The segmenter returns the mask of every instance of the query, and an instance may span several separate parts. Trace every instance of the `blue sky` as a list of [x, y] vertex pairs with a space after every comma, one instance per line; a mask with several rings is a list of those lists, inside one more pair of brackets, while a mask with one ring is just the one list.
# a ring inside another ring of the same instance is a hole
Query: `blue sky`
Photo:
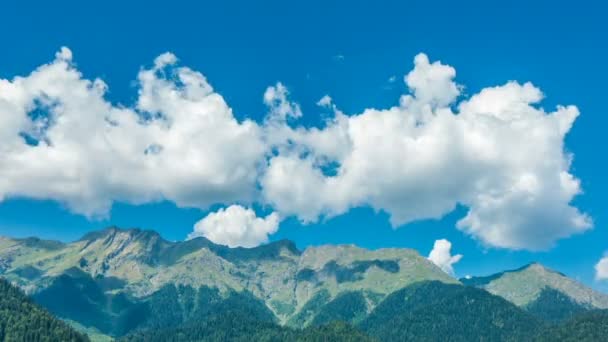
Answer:
[[[452, 252], [465, 255], [454, 267], [458, 276], [490, 273], [536, 260], [606, 291], [607, 284], [594, 280], [594, 266], [608, 248], [606, 216], [608, 166], [602, 150], [606, 120], [604, 101], [608, 70], [603, 63], [608, 59], [606, 8], [594, 2], [516, 1], [494, 3], [486, 1], [386, 2], [381, 3], [309, 1], [296, 4], [276, 1], [250, 2], [225, 1], [195, 5], [188, 2], [105, 2], [84, 7], [79, 2], [33, 3], [22, 1], [5, 5], [0, 15], [0, 79], [28, 74], [42, 64], [51, 62], [62, 45], [71, 48], [76, 66], [87, 79], [101, 78], [107, 85], [107, 101], [130, 105], [137, 99], [136, 74], [166, 50], [178, 56], [181, 65], [203, 73], [216, 92], [222, 95], [239, 121], [248, 118], [261, 123], [268, 110], [262, 99], [265, 90], [279, 81], [289, 89], [290, 98], [302, 107], [301, 125], [320, 127], [329, 114], [315, 103], [328, 93], [343, 113], [360, 113], [367, 108], [387, 108], [398, 105], [400, 95], [408, 92], [402, 78], [412, 69], [414, 56], [421, 52], [456, 69], [456, 82], [466, 86], [462, 97], [514, 80], [522, 83], [530, 81], [546, 95], [540, 106], [552, 112], [557, 104], [576, 105], [581, 112], [565, 139], [565, 150], [575, 156], [569, 171], [579, 179], [584, 193], [574, 198], [573, 205], [593, 218], [593, 230], [557, 241], [555, 247], [539, 252], [490, 247], [454, 227], [467, 211], [462, 206], [438, 219], [417, 221], [392, 229], [387, 213], [364, 206], [319, 222], [305, 224], [290, 216], [269, 239], [293, 239], [299, 247], [329, 243], [352, 243], [369, 248], [392, 247], [412, 247], [427, 255], [436, 239], [445, 238], [452, 242]], [[170, 201], [137, 205], [114, 203], [108, 217], [94, 220], [74, 212], [54, 199], [34, 200], [25, 196], [10, 196], [0, 203], [0, 235], [35, 236], [65, 240], [75, 239], [87, 231], [109, 225], [155, 229], [168, 239], [183, 240], [208, 210], [179, 208]], [[253, 206], [264, 215], [273, 209], [258, 203]], [[225, 206], [212, 205], [211, 212]]]

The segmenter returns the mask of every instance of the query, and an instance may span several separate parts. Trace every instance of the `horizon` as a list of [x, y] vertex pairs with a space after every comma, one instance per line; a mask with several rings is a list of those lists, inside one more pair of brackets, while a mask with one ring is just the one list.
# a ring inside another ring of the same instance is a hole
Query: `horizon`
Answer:
[[[183, 241], [199, 235], [220, 246], [251, 248], [281, 240], [291, 240], [301, 251], [310, 246], [351, 244], [365, 249], [410, 248], [459, 279], [469, 275], [489, 275], [537, 262], [604, 293], [608, 293], [608, 181], [608, 163], [600, 152], [607, 122], [603, 94], [608, 49], [602, 44], [608, 25], [604, 19], [605, 5], [590, 1], [569, 5], [518, 1], [497, 5], [479, 1], [460, 3], [387, 2], [373, 9], [359, 2], [289, 4], [271, 0], [262, 5], [233, 1], [205, 4], [118, 3], [62, 6], [24, 2], [8, 4], [0, 16], [0, 40], [5, 48], [0, 57], [0, 236], [72, 242], [90, 232], [114, 226], [154, 231], [167, 241]], [[23, 17], [34, 23], [24, 26]]]

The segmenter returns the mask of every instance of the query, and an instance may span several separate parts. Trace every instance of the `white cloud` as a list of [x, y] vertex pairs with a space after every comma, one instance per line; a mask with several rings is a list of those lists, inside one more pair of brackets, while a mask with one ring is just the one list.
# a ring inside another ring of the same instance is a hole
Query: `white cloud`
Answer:
[[[358, 206], [369, 206], [389, 213], [394, 227], [422, 219], [437, 219], [450, 212], [458, 205], [468, 207], [468, 213], [458, 224], [458, 228], [481, 240], [486, 245], [517, 249], [544, 249], [550, 247], [554, 241], [589, 229], [592, 224], [591, 219], [569, 204], [575, 196], [581, 192], [579, 180], [569, 173], [572, 156], [564, 152], [564, 138], [579, 113], [575, 106], [558, 107], [556, 111], [548, 113], [535, 105], [543, 98], [540, 90], [529, 83], [509, 82], [501, 86], [484, 89], [470, 98], [456, 103], [461, 87], [454, 82], [455, 69], [437, 62], [431, 63], [424, 54], [415, 57], [415, 68], [404, 78], [412, 94], [403, 95], [399, 106], [386, 109], [367, 109], [361, 113], [345, 116], [337, 109], [335, 120], [329, 121], [324, 129], [294, 129], [281, 154], [272, 158], [262, 180], [262, 190], [267, 201], [284, 215], [296, 215], [305, 221], [313, 221], [322, 216], [336, 216]], [[328, 165], [332, 166], [333, 173], [325, 172]], [[314, 135], [324, 139], [311, 139]]]
[[72, 54], [71, 50], [66, 47], [61, 47], [59, 51], [55, 54], [56, 59], [61, 60], [68, 61], [68, 62], [72, 60]]
[[273, 212], [264, 218], [259, 218], [252, 209], [248, 209], [238, 205], [232, 205], [225, 209], [221, 209], [216, 212], [211, 213], [195, 224], [194, 230], [189, 236], [190, 239], [198, 236], [203, 236], [215, 243], [229, 246], [230, 247], [254, 247], [259, 245], [268, 241], [268, 236], [276, 232], [279, 225], [279, 215]]
[[332, 98], [328, 95], [324, 95], [317, 103], [317, 105], [323, 107], [327, 107], [331, 106], [332, 102]]
[[302, 116], [302, 113], [298, 104], [288, 101], [287, 97], [289, 93], [286, 87], [282, 83], [278, 82], [275, 86], [268, 87], [264, 94], [264, 103], [272, 110], [269, 114], [269, 119], [274, 120], [284, 121], [288, 118], [298, 118]]
[[[258, 172], [265, 150], [258, 125], [248, 120], [238, 122], [221, 96], [214, 91], [201, 74], [185, 67], [175, 67], [176, 57], [169, 53], [158, 56], [152, 69], [142, 69], [138, 74], [139, 94], [135, 108], [111, 104], [103, 98], [108, 87], [100, 79], [86, 80], [71, 63], [71, 51], [63, 47], [54, 61], [35, 70], [30, 75], [0, 82], [0, 198], [19, 196], [62, 201], [73, 211], [91, 216], [106, 215], [113, 201], [141, 203], [166, 199], [183, 206], [206, 207], [212, 203], [253, 200]], [[29, 136], [29, 145], [22, 136]]]
[[414, 60], [414, 69], [404, 78], [407, 85], [412, 92], [414, 96], [406, 96], [407, 100], [415, 101], [434, 106], [446, 106], [453, 102], [460, 94], [460, 90], [456, 83], [452, 82], [456, 74], [455, 69], [438, 61], [431, 63], [426, 55], [421, 53], [416, 56]]
[[462, 256], [461, 254], [451, 255], [451, 249], [452, 245], [451, 242], [445, 239], [441, 239], [435, 241], [433, 248], [430, 253], [428, 257], [429, 260], [439, 267], [445, 272], [451, 275], [454, 275], [453, 265], [457, 263], [461, 260]]
[[591, 219], [569, 203], [581, 192], [580, 181], [569, 172], [573, 156], [565, 152], [564, 139], [580, 112], [571, 105], [547, 112], [539, 106], [543, 93], [530, 83], [511, 82], [488, 88], [458, 102], [462, 87], [454, 82], [456, 69], [420, 54], [414, 58], [414, 69], [403, 78], [410, 92], [401, 96], [399, 105], [385, 109], [370, 109], [346, 116], [331, 101], [332, 116], [320, 127], [306, 128], [293, 123], [303, 114], [298, 104], [290, 101], [288, 89], [280, 82], [266, 90], [263, 99], [270, 111], [263, 123], [236, 120], [230, 107], [199, 72], [177, 65], [177, 57], [168, 52], [156, 58], [152, 67], [142, 69], [137, 76], [139, 93], [133, 106], [114, 104], [104, 98], [108, 86], [100, 79], [86, 80], [74, 66], [70, 49], [62, 48], [51, 63], [42, 66], [26, 76], [0, 81], [0, 199], [17, 196], [61, 201], [75, 212], [91, 216], [107, 214], [113, 202], [144, 203], [167, 199], [181, 206], [207, 208], [210, 204], [257, 203], [272, 206], [282, 217], [293, 215], [306, 222], [345, 213], [353, 207], [368, 206], [388, 213], [394, 227], [420, 219], [441, 218], [460, 204], [469, 210], [457, 227], [489, 246], [517, 249], [541, 249], [550, 247], [557, 240], [591, 228]]
[[601, 258], [595, 266], [596, 275], [595, 276], [597, 280], [608, 280], [608, 256], [604, 256], [606, 257]]

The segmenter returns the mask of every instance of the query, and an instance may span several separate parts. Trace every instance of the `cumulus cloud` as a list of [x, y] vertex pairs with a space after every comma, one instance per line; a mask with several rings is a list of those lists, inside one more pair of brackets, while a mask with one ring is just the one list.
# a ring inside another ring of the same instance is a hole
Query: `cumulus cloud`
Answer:
[[193, 232], [189, 235], [189, 239], [199, 236], [203, 236], [215, 243], [229, 246], [230, 247], [254, 247], [259, 245], [268, 241], [268, 236], [276, 232], [279, 225], [279, 215], [273, 212], [264, 218], [257, 217], [253, 210], [237, 205], [232, 205], [225, 209], [221, 209], [216, 212], [211, 213], [195, 224]]
[[275, 86], [268, 87], [264, 94], [264, 103], [272, 110], [269, 114], [269, 119], [272, 120], [284, 121], [288, 118], [298, 118], [302, 116], [301, 110], [298, 104], [288, 101], [288, 95], [289, 93], [287, 89], [282, 83], [278, 82]]
[[606, 257], [601, 258], [595, 266], [596, 275], [596, 279], [599, 280], [608, 280], [608, 256], [604, 256]]
[[560, 106], [549, 112], [539, 106], [544, 94], [533, 84], [513, 82], [483, 89], [467, 98], [461, 97], [462, 86], [455, 82], [456, 69], [419, 53], [414, 59], [414, 69], [403, 78], [409, 91], [401, 96], [398, 105], [384, 109], [368, 109], [346, 116], [329, 97], [319, 102], [335, 113], [318, 127], [303, 127], [296, 122], [303, 114], [298, 104], [290, 99], [288, 89], [280, 82], [268, 88], [262, 97], [269, 110], [263, 122], [235, 119], [232, 110], [201, 73], [180, 65], [172, 53], [163, 53], [137, 75], [138, 93], [134, 105], [113, 104], [104, 98], [108, 87], [101, 79], [86, 80], [72, 63], [72, 51], [63, 47], [52, 61], [26, 76], [0, 81], [0, 199], [18, 196], [61, 201], [73, 211], [90, 216], [107, 214], [113, 202], [144, 203], [168, 199], [180, 206], [207, 208], [210, 204], [257, 203], [270, 206], [283, 217], [294, 216], [307, 223], [344, 213], [354, 207], [366, 206], [388, 213], [394, 228], [416, 220], [441, 218], [458, 206], [467, 207], [467, 213], [456, 226], [488, 246], [533, 250], [549, 248], [556, 240], [591, 228], [592, 219], [569, 203], [581, 192], [580, 181], [569, 171], [573, 156], [565, 152], [564, 139], [579, 114], [576, 106]]
[[104, 99], [108, 86], [100, 79], [88, 80], [71, 64], [72, 52], [63, 47], [54, 61], [40, 67], [27, 76], [0, 81], [0, 198], [20, 196], [61, 201], [74, 211], [90, 216], [107, 214], [113, 201], [122, 201], [136, 204], [166, 199], [181, 206], [206, 207], [212, 203], [253, 200], [257, 175], [265, 150], [258, 125], [248, 120], [238, 122], [220, 94], [215, 93], [202, 74], [185, 67], [177, 67], [175, 55], [167, 53], [157, 57], [152, 68], [141, 70], [138, 75], [139, 93], [136, 104], [131, 107], [113, 104]]
[[[305, 221], [313, 221], [323, 216], [339, 215], [353, 207], [368, 206], [390, 213], [392, 224], [396, 227], [415, 220], [440, 218], [459, 205], [469, 208], [467, 215], [458, 222], [458, 227], [488, 245], [507, 248], [536, 250], [550, 247], [554, 241], [589, 229], [592, 220], [569, 203], [581, 192], [580, 181], [569, 172], [572, 156], [564, 151], [564, 138], [579, 113], [575, 106], [559, 106], [554, 112], [546, 112], [536, 105], [542, 100], [542, 92], [530, 83], [509, 82], [503, 85], [484, 89], [467, 99], [457, 102], [462, 87], [454, 82], [456, 70], [439, 62], [430, 63], [426, 55], [415, 56], [414, 68], [404, 79], [411, 92], [402, 96], [399, 106], [386, 109], [367, 109], [361, 113], [346, 116], [336, 109], [336, 116], [322, 129], [297, 129], [281, 154], [270, 159], [262, 181], [262, 189], [267, 201], [281, 213], [298, 216]], [[323, 140], [309, 138], [326, 135]]]
[[332, 103], [332, 98], [328, 95], [324, 95], [317, 103], [318, 106], [325, 107], [330, 107]]
[[461, 260], [462, 256], [461, 254], [451, 255], [451, 249], [452, 245], [451, 242], [445, 239], [441, 239], [435, 241], [433, 248], [430, 253], [428, 257], [429, 260], [439, 267], [445, 272], [451, 275], [454, 275], [453, 265], [457, 263]]

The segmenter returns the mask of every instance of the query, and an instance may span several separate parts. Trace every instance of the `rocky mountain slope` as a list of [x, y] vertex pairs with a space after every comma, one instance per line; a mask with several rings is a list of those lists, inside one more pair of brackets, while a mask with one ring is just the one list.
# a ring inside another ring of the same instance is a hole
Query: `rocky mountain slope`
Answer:
[[[178, 294], [181, 307], [186, 303], [194, 305], [186, 289], [190, 288], [195, 294], [200, 288], [213, 289], [224, 299], [236, 294], [245, 294], [264, 304], [280, 324], [300, 327], [309, 325], [320, 310], [328, 303], [346, 293], [356, 293], [360, 298], [362, 314], [367, 314], [387, 295], [408, 285], [422, 280], [436, 280], [447, 283], [459, 283], [414, 250], [404, 249], [381, 249], [372, 251], [349, 245], [310, 247], [300, 252], [291, 241], [280, 241], [254, 248], [230, 248], [215, 244], [201, 237], [181, 242], [166, 241], [155, 232], [136, 229], [111, 228], [91, 233], [70, 244], [33, 238], [23, 239], [0, 238], [0, 274], [21, 287], [39, 301], [51, 308], [57, 307], [59, 316], [94, 326], [102, 331], [114, 331], [125, 314], [143, 302], [150, 302], [160, 290], [173, 287]], [[54, 302], [67, 292], [71, 295], [71, 306], [64, 301]]]

